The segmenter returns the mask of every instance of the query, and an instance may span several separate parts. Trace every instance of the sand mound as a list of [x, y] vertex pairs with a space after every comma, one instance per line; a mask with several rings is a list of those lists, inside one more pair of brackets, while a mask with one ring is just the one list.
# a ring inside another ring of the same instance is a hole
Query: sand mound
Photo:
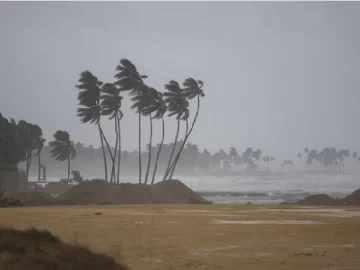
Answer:
[[57, 201], [68, 202], [72, 204], [85, 204], [100, 203], [105, 197], [105, 193], [107, 184], [103, 181], [99, 180], [95, 180], [93, 181], [81, 183], [77, 185], [72, 187], [57, 197]]
[[360, 189], [358, 189], [341, 200], [342, 204], [358, 206], [360, 205]]
[[206, 202], [202, 197], [193, 191], [178, 180], [169, 180], [152, 185], [123, 183], [124, 184], [109, 184], [99, 180], [96, 180], [88, 182], [82, 183], [73, 187], [59, 196], [58, 201], [59, 204], [140, 204], [163, 203], [167, 203], [171, 204], [176, 203], [180, 204], [189, 202], [196, 203]]
[[83, 247], [66, 244], [59, 240], [47, 231], [40, 231], [33, 229], [22, 231], [11, 229], [0, 229], [0, 269], [15, 270], [26, 269], [49, 270], [47, 269], [60, 270], [91, 270], [95, 269], [114, 270], [127, 270], [126, 266], [116, 263], [115, 260], [104, 255], [96, 254]]
[[299, 201], [294, 204], [305, 205], [320, 205], [329, 206], [340, 205], [340, 203], [339, 201], [332, 198], [325, 194], [318, 194], [314, 195], [311, 195], [302, 200]]
[[168, 181], [163, 181], [150, 186], [150, 189], [154, 197], [158, 199], [160, 203], [169, 203], [182, 204], [194, 202], [205, 201], [202, 197], [189, 188], [179, 180], [166, 180]]

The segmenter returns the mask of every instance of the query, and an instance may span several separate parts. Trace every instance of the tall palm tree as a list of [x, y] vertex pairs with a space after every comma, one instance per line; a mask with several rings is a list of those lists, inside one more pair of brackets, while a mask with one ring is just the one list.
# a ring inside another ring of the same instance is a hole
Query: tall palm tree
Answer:
[[164, 92], [165, 102], [167, 105], [169, 113], [168, 117], [176, 116], [177, 122], [177, 129], [173, 146], [163, 180], [166, 179], [170, 172], [170, 167], [175, 150], [179, 133], [180, 125], [180, 120], [186, 120], [190, 114], [188, 109], [189, 103], [186, 99], [177, 81], [172, 80], [164, 86], [168, 91]]
[[139, 93], [139, 94], [133, 97], [132, 98], [133, 103], [134, 102], [131, 108], [136, 109], [138, 113], [139, 112], [145, 117], [149, 117], [150, 125], [150, 138], [148, 148], [149, 153], [148, 154], [148, 162], [145, 177], [144, 183], [147, 185], [150, 168], [151, 162], [152, 144], [153, 126], [152, 119], [153, 121], [152, 113], [156, 112], [155, 101], [156, 96], [157, 98], [157, 90], [153, 88], [149, 87], [144, 87]]
[[119, 149], [117, 175], [116, 182], [118, 183], [120, 182], [119, 177], [120, 172], [121, 152], [121, 138], [120, 121], [123, 116], [121, 109], [121, 103], [123, 98], [120, 94], [120, 90], [113, 84], [109, 83], [105, 83], [102, 87], [101, 92], [102, 93], [100, 99], [102, 100], [101, 105], [101, 114], [105, 116], [109, 116], [110, 120], [114, 119], [116, 138], [113, 163], [112, 165], [111, 178], [111, 182], [114, 181], [115, 183], [115, 163], [117, 155], [117, 152]]
[[105, 180], [107, 183], [108, 179], [107, 160], [104, 145], [104, 140], [106, 144], [112, 161], [114, 160], [111, 150], [104, 133], [101, 127], [101, 106], [100, 101], [101, 91], [101, 87], [103, 83], [89, 71], [83, 71], [80, 76], [79, 83], [76, 87], [80, 90], [78, 97], [80, 107], [77, 110], [77, 115], [82, 123], [94, 123], [97, 125], [100, 137], [101, 144], [104, 163], [105, 176]]
[[[126, 59], [121, 59], [119, 64], [116, 68], [117, 73], [115, 74], [115, 78], [118, 80], [114, 83], [120, 88], [121, 91], [129, 91], [131, 96], [136, 96], [140, 94], [143, 90], [145, 86], [143, 80], [148, 77], [145, 75], [140, 75], [135, 66], [132, 62]], [[139, 148], [138, 154], [139, 164], [139, 183], [143, 182], [142, 181], [142, 174], [141, 151], [141, 110], [138, 110], [138, 122], [139, 136], [138, 140]]]
[[154, 114], [153, 119], [161, 119], [162, 123], [162, 138], [160, 144], [158, 148], [155, 164], [153, 172], [151, 184], [154, 184], [157, 168], [159, 159], [163, 144], [165, 135], [165, 131], [164, 114], [165, 114], [167, 110], [167, 106], [163, 98], [163, 94], [161, 92], [157, 92], [157, 96], [154, 100], [154, 105], [156, 109], [155, 112], [155, 116]]
[[197, 99], [197, 110], [190, 129], [187, 133], [178, 153], [177, 154], [173, 163], [172, 166], [171, 176], [172, 176], [174, 172], [180, 156], [189, 137], [192, 132], [198, 117], [199, 112], [200, 108], [200, 97], [204, 97], [205, 95], [203, 89], [203, 82], [200, 80], [196, 81], [195, 79], [191, 78], [187, 78], [184, 82], [183, 84], [184, 88], [182, 92], [184, 93], [181, 93], [185, 96], [186, 100], [190, 100], [196, 97]]
[[68, 162], [68, 168], [67, 183], [69, 183], [70, 175], [70, 159], [74, 159], [76, 155], [74, 144], [70, 139], [70, 136], [68, 132], [60, 130], [59, 130], [55, 132], [53, 141], [49, 142], [49, 146], [53, 148], [51, 150], [50, 152], [52, 157], [61, 162], [67, 160]]
[[150, 125], [150, 138], [149, 145], [148, 162], [145, 177], [145, 184], [149, 183], [148, 182], [148, 178], [150, 169], [152, 153], [152, 138], [153, 130], [152, 119], [162, 119], [162, 124], [163, 129], [162, 136], [162, 140], [160, 144], [156, 160], [155, 166], [151, 183], [153, 184], [157, 168], [157, 164], [163, 143], [165, 133], [164, 122], [163, 117], [166, 111], [167, 107], [162, 97], [162, 93], [158, 92], [155, 88], [149, 87], [142, 90], [140, 94], [132, 98], [132, 101], [134, 101], [132, 108], [141, 109], [141, 112], [144, 117], [149, 117]]

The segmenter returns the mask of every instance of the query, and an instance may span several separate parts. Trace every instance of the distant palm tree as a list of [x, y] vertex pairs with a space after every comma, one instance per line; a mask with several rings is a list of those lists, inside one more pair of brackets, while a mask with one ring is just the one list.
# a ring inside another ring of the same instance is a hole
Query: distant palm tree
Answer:
[[101, 115], [109, 116], [109, 120], [114, 119], [116, 138], [113, 163], [112, 168], [111, 177], [111, 181], [115, 181], [115, 163], [117, 155], [118, 150], [118, 161], [117, 176], [116, 181], [119, 185], [120, 179], [120, 174], [121, 152], [121, 136], [120, 121], [123, 116], [121, 109], [121, 103], [123, 98], [120, 94], [120, 90], [113, 84], [109, 83], [105, 83], [102, 87], [101, 92], [102, 93], [100, 99], [102, 100], [101, 105]]
[[65, 131], [59, 130], [55, 132], [53, 141], [49, 142], [49, 146], [52, 148], [50, 152], [52, 157], [61, 162], [67, 160], [68, 162], [68, 170], [67, 183], [69, 183], [70, 177], [70, 159], [74, 159], [76, 155], [74, 144], [70, 139], [70, 135]]
[[[140, 94], [146, 86], [144, 84], [143, 79], [148, 77], [145, 75], [140, 75], [135, 66], [132, 62], [126, 59], [121, 59], [119, 65], [117, 65], [116, 70], [117, 72], [115, 76], [117, 80], [115, 83], [120, 89], [122, 91], [129, 91], [131, 96], [136, 96]], [[141, 110], [138, 110], [138, 120], [139, 136], [138, 140], [139, 148], [138, 154], [139, 164], [139, 183], [143, 182], [142, 181], [142, 173], [141, 150]]]
[[108, 179], [107, 160], [104, 145], [104, 140], [106, 144], [112, 161], [114, 160], [111, 150], [104, 133], [101, 127], [101, 106], [100, 101], [101, 91], [101, 87], [103, 83], [89, 71], [83, 71], [80, 76], [79, 83], [76, 87], [80, 90], [78, 97], [80, 107], [77, 110], [77, 115], [82, 123], [94, 123], [97, 125], [100, 137], [101, 144], [104, 164], [105, 176], [105, 180], [107, 183]]
[[165, 180], [170, 173], [170, 167], [176, 146], [179, 133], [180, 125], [180, 120], [187, 119], [189, 115], [188, 107], [189, 103], [185, 98], [183, 94], [182, 90], [177, 82], [172, 80], [167, 85], [166, 83], [165, 87], [168, 91], [163, 94], [165, 98], [165, 102], [167, 105], [169, 113], [169, 117], [176, 115], [177, 122], [177, 129], [176, 133], [173, 147], [164, 176], [163, 180]]
[[[174, 172], [182, 151], [183, 151], [185, 145], [189, 137], [193, 130], [195, 124], [197, 120], [200, 108], [200, 97], [204, 97], [205, 96], [203, 88], [204, 83], [200, 80], [196, 81], [196, 80], [192, 78], [188, 78], [183, 82], [184, 89], [182, 90], [183, 94], [187, 100], [190, 100], [196, 97], [197, 99], [197, 110], [190, 129], [187, 133], [183, 142], [178, 152], [172, 165], [172, 169], [171, 176], [172, 176]], [[188, 118], [188, 114], [186, 118], [187, 119]], [[186, 123], [187, 125], [187, 120]], [[188, 124], [187, 127], [188, 129]]]

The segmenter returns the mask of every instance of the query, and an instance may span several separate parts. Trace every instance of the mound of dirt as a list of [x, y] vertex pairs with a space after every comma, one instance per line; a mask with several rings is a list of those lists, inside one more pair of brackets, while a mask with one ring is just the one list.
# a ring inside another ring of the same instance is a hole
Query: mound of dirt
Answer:
[[122, 184], [109, 184], [99, 180], [94, 180], [77, 185], [66, 191], [57, 198], [59, 204], [146, 204], [159, 203], [178, 204], [193, 203], [196, 201], [196, 203], [208, 203], [199, 195], [178, 180], [171, 180], [165, 181], [152, 185], [124, 183]]
[[49, 205], [54, 204], [56, 200], [53, 196], [46, 192], [34, 191], [30, 191], [32, 192], [23, 192], [13, 193], [6, 196], [8, 197], [17, 200], [21, 201], [24, 205]]
[[35, 229], [30, 229], [25, 231], [21, 231], [12, 229], [2, 229], [0, 231], [0, 269], [15, 270], [26, 269], [49, 270], [47, 269], [60, 270], [91, 270], [95, 269], [114, 270], [126, 270], [127, 267], [118, 263], [113, 259], [107, 256], [93, 253], [93, 252], [83, 247], [66, 244], [58, 239], [47, 231], [39, 231]]
[[57, 201], [64, 205], [66, 201], [70, 204], [97, 204], [107, 197], [105, 195], [107, 188], [108, 184], [103, 181], [99, 180], [92, 181], [81, 183], [72, 187], [57, 197]]
[[195, 201], [200, 202], [206, 202], [201, 196], [189, 188], [179, 180], [169, 180], [165, 181], [159, 182], [149, 187], [151, 192], [156, 199], [157, 199], [159, 203], [163, 203], [184, 204], [189, 203], [189, 200], [193, 202]]
[[311, 195], [302, 200], [299, 201], [294, 204], [305, 205], [314, 205], [333, 206], [339, 205], [341, 204], [339, 201], [332, 198], [325, 194], [314, 194], [316, 195]]
[[360, 189], [358, 189], [341, 200], [342, 204], [357, 206], [359, 206], [360, 204]]

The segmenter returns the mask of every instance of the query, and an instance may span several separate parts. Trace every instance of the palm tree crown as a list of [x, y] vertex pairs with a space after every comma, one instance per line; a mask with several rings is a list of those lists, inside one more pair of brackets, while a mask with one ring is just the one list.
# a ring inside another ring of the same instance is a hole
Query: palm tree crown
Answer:
[[74, 144], [70, 139], [68, 132], [59, 130], [55, 132], [53, 141], [49, 142], [49, 146], [53, 148], [51, 151], [51, 157], [53, 157], [60, 162], [69, 159], [69, 158], [74, 159], [76, 155], [76, 150], [75, 152]]

